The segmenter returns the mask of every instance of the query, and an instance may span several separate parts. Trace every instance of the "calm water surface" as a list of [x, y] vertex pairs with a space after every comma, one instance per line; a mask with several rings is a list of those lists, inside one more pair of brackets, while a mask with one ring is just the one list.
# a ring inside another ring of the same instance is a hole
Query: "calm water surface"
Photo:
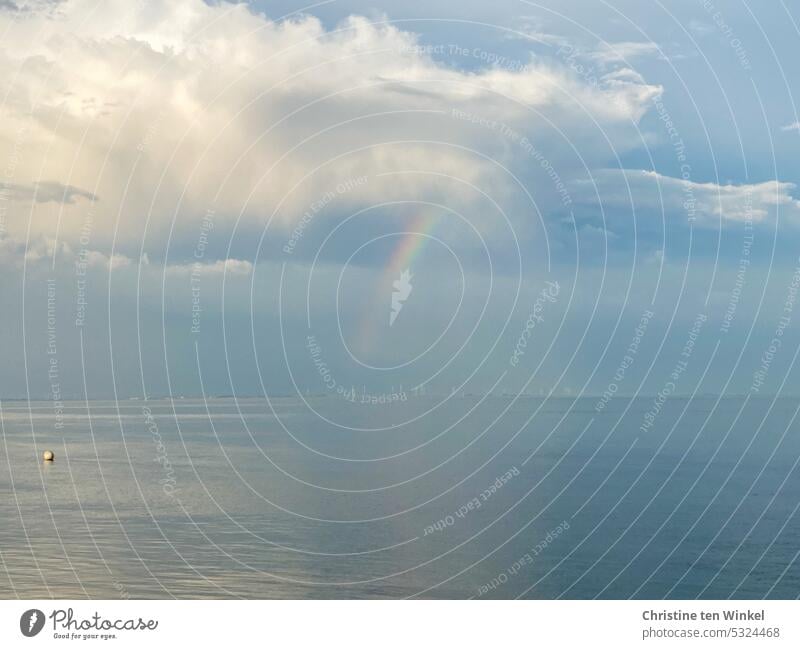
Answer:
[[[0, 458], [0, 596], [4, 598], [473, 598], [696, 598], [796, 598], [800, 592], [798, 521], [800, 437], [794, 416], [800, 402], [790, 399], [669, 399], [646, 433], [640, 427], [653, 399], [618, 399], [597, 413], [595, 399], [554, 399], [466, 396], [441, 402], [427, 396], [387, 405], [352, 404], [335, 398], [253, 400], [69, 402], [62, 416], [48, 403], [3, 402]], [[38, 458], [46, 447], [55, 450], [57, 461], [47, 465]]]

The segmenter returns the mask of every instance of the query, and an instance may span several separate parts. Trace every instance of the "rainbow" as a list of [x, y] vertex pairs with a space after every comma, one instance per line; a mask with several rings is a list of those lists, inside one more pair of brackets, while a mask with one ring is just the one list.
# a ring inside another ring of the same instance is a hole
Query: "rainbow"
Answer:
[[430, 240], [430, 236], [438, 222], [438, 218], [420, 214], [413, 218], [408, 231], [396, 233], [402, 236], [401, 240], [394, 250], [384, 271], [383, 276], [383, 281], [393, 281], [399, 273], [408, 268], [420, 254]]
[[406, 230], [390, 234], [391, 237], [398, 236], [400, 240], [389, 257], [383, 270], [375, 281], [374, 298], [365, 302], [365, 307], [371, 311], [365, 312], [361, 320], [359, 347], [365, 351], [371, 349], [378, 323], [386, 322], [388, 318], [392, 285], [402, 272], [409, 269], [413, 272], [412, 265], [431, 241], [431, 235], [441, 219], [430, 215], [418, 214], [409, 222]]

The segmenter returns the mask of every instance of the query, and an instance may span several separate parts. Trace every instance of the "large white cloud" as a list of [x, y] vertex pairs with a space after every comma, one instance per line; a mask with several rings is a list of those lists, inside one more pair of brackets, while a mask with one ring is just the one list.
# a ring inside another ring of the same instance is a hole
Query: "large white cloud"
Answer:
[[[482, 151], [522, 175], [531, 164], [529, 154], [487, 125], [452, 117], [456, 109], [524, 133], [566, 178], [575, 163], [573, 144], [589, 166], [608, 162], [609, 145], [624, 150], [637, 145], [636, 125], [660, 89], [635, 78], [612, 78], [598, 85], [585, 83], [564, 64], [536, 62], [517, 70], [493, 68], [471, 73], [432, 60], [414, 35], [394, 26], [354, 16], [328, 32], [314, 17], [296, 16], [277, 23], [240, 5], [207, 5], [200, 0], [141, 3], [70, 0], [21, 13], [0, 9], [0, 98], [0, 149], [6, 171], [0, 182], [15, 189], [0, 198], [7, 238], [25, 242], [28, 226], [34, 241], [59, 240], [77, 250], [88, 245], [111, 254], [110, 243], [115, 233], [118, 252], [138, 259], [140, 245], [156, 261], [172, 228], [172, 249], [195, 245], [203, 216], [212, 209], [216, 241], [226, 241], [240, 212], [244, 232], [259, 232], [275, 209], [278, 227], [288, 233], [308, 207], [341, 184], [366, 175], [370, 181], [336, 194], [337, 209], [350, 210], [377, 202], [404, 199], [446, 201], [451, 207], [468, 212], [475, 196], [450, 190], [444, 177], [453, 175], [501, 198], [520, 193], [513, 180], [471, 149]], [[380, 175], [415, 169], [436, 174]]]

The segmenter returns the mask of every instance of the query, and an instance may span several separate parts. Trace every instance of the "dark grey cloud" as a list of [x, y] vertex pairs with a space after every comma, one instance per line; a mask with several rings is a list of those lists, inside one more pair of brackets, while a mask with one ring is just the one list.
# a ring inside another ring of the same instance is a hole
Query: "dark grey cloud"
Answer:
[[28, 201], [32, 200], [38, 203], [51, 203], [75, 204], [76, 199], [82, 198], [94, 202], [99, 199], [96, 195], [86, 190], [70, 185], [66, 185], [53, 181], [46, 181], [28, 185], [8, 183], [0, 187], [0, 195], [5, 195], [7, 200], [16, 201]]

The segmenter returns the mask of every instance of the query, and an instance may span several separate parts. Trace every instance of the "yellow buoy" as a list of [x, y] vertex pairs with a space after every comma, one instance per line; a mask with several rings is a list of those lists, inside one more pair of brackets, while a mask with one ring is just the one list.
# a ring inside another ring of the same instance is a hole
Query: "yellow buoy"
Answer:
[[49, 462], [55, 461], [54, 460], [54, 453], [50, 450], [46, 450], [43, 454], [43, 460]]

